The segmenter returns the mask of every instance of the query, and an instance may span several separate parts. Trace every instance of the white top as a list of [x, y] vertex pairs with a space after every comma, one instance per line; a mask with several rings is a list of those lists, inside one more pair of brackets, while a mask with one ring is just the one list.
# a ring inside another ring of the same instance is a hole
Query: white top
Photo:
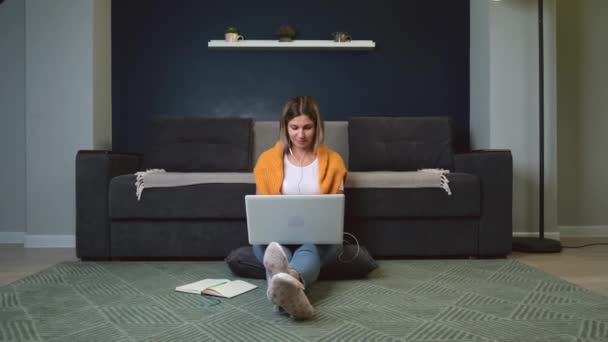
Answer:
[[[281, 193], [285, 195], [297, 195], [301, 194], [312, 195], [320, 194], [320, 190], [318, 176], [318, 161], [317, 157], [313, 162], [306, 166], [300, 167], [291, 163], [286, 154], [284, 157], [284, 177], [281, 190]], [[344, 191], [344, 185], [342, 181], [339, 190]]]
[[289, 161], [286, 154], [284, 157], [284, 176], [281, 193], [285, 195], [293, 195], [304, 194], [311, 195], [320, 194], [320, 190], [318, 176], [318, 162], [317, 158], [309, 165], [301, 167], [294, 165]]

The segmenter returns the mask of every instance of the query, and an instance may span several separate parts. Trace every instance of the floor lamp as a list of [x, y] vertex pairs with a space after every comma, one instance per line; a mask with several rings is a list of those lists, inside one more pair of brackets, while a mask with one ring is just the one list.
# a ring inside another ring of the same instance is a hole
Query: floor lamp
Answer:
[[560, 252], [562, 248], [561, 244], [558, 240], [546, 239], [544, 236], [544, 67], [543, 14], [543, 0], [538, 0], [538, 22], [539, 44], [539, 237], [517, 237], [513, 238], [512, 247], [513, 251], [536, 253], [553, 253]]

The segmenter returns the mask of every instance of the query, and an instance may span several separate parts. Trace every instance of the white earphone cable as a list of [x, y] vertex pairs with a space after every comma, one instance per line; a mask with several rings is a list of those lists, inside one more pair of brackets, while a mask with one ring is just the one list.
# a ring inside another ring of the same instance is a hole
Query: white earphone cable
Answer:
[[[355, 240], [357, 247], [355, 255], [350, 259], [348, 260], [341, 259], [344, 253], [344, 248], [342, 245], [341, 251], [337, 258], [338, 258], [338, 261], [342, 263], [349, 263], [353, 261], [358, 257], [360, 250], [360, 245], [357, 238], [352, 234], [347, 232], [344, 232], [345, 235], [349, 235], [350, 236]], [[345, 241], [349, 244], [352, 244], [347, 241]]]
[[[303, 155], [298, 162], [298, 165], [300, 169], [300, 178], [297, 185], [298, 187], [298, 194], [302, 194], [300, 186], [303, 179], [303, 169], [302, 162], [305, 155]], [[290, 152], [293, 157], [295, 158], [295, 156], [291, 150], [291, 148], [290, 147]]]
[[300, 166], [301, 173], [300, 174], [300, 178], [298, 182], [298, 193], [301, 194], [302, 194], [300, 187], [300, 185], [303, 179], [303, 167]]
[[[341, 251], [337, 257], [338, 261], [342, 263], [349, 263], [355, 260], [358, 256], [360, 252], [360, 245], [357, 238], [352, 234], [347, 232], [343, 232], [344, 235], [348, 235], [354, 239], [357, 246], [356, 252], [355, 253], [353, 257], [347, 260], [342, 259], [343, 253], [344, 255], [344, 249], [342, 245], [341, 247]], [[301, 171], [300, 174], [300, 178], [298, 182], [298, 193], [301, 194], [301, 190], [300, 186], [303, 179], [303, 169], [302, 162], [305, 155], [299, 158], [298, 165], [299, 166]], [[291, 146], [289, 149], [291, 155], [295, 158], [295, 156], [292, 151]], [[353, 244], [349, 242], [345, 240], [347, 244]]]

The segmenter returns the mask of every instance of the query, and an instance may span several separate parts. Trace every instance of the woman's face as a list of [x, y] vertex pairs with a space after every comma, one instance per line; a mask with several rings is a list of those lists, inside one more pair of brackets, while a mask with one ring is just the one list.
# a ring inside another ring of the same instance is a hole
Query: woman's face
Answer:
[[308, 115], [299, 115], [288, 122], [287, 126], [288, 130], [289, 138], [293, 146], [303, 149], [310, 150], [314, 144], [315, 136], [315, 126], [314, 122], [310, 119]]

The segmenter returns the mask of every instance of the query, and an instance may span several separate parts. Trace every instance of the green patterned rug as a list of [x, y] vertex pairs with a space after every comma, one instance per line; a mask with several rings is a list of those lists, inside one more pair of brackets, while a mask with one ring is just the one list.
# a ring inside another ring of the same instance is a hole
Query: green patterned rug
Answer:
[[236, 298], [214, 301], [200, 296], [174, 292], [176, 286], [206, 278], [235, 278], [223, 262], [82, 262], [62, 263], [0, 289], [0, 341], [377, 341], [588, 341], [608, 341], [608, 298], [594, 293], [512, 260], [393, 260], [379, 262], [380, 267], [365, 280], [330, 282], [319, 282], [312, 287], [309, 295], [316, 309], [315, 318], [309, 321], [294, 321], [283, 315], [274, 312], [265, 297], [265, 281], [248, 279], [261, 287]]

